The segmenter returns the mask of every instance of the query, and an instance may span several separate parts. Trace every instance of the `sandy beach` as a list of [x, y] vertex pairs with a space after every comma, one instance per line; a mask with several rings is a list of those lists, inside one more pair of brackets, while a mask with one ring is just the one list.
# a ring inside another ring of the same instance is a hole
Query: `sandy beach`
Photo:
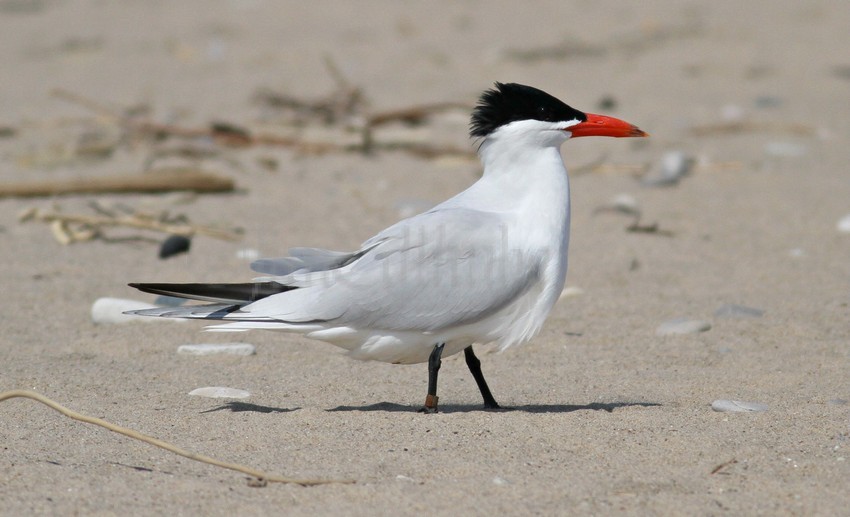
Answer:
[[[0, 0], [0, 184], [130, 176], [168, 167], [201, 169], [236, 182], [233, 193], [93, 194], [0, 199], [0, 276], [4, 315], [0, 343], [0, 390], [32, 389], [70, 408], [215, 458], [295, 478], [350, 479], [354, 484], [250, 486], [248, 475], [202, 464], [59, 414], [31, 400], [0, 402], [0, 515], [843, 515], [850, 499], [850, 220], [850, 128], [850, 9], [841, 1], [763, 1], [329, 2], [238, 0], [163, 2]], [[532, 84], [582, 110], [624, 118], [650, 133], [648, 140], [583, 139], [566, 143], [561, 150], [571, 175], [572, 225], [567, 288], [540, 334], [528, 344], [501, 352], [478, 345], [483, 369], [496, 398], [511, 411], [486, 411], [461, 355], [445, 358], [440, 374], [440, 414], [417, 414], [426, 393], [427, 366], [354, 361], [331, 345], [277, 332], [205, 333], [200, 322], [95, 323], [90, 311], [98, 298], [156, 299], [127, 287], [127, 282], [248, 282], [252, 258], [284, 256], [295, 245], [350, 250], [381, 229], [458, 193], [482, 173], [467, 133], [470, 107], [496, 81]], [[168, 212], [173, 220], [242, 231], [237, 241], [196, 234], [187, 253], [160, 260], [161, 232], [111, 226], [92, 239], [61, 245], [71, 230], [18, 216], [32, 209], [87, 216]], [[362, 153], [362, 126], [371, 116], [426, 106], [426, 114], [374, 126], [372, 152]], [[255, 354], [201, 356], [178, 354], [179, 345], [249, 343]], [[188, 395], [202, 387], [229, 387], [250, 393], [239, 400]], [[721, 412], [711, 406], [721, 400], [751, 403], [764, 411]]]

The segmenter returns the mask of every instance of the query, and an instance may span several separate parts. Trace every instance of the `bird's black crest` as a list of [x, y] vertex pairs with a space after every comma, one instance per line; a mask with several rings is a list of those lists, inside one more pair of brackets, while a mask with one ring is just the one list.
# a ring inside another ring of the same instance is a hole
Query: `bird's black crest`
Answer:
[[477, 105], [473, 110], [470, 126], [470, 136], [475, 137], [484, 137], [500, 127], [511, 122], [523, 120], [537, 120], [551, 122], [557, 122], [575, 120], [584, 121], [588, 118], [584, 113], [569, 106], [558, 99], [536, 88], [514, 83], [497, 83], [494, 88], [486, 91], [482, 94]]

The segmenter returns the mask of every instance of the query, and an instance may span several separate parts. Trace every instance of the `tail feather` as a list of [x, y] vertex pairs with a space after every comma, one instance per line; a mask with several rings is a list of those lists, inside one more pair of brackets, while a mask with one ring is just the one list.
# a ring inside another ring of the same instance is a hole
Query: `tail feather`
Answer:
[[222, 319], [229, 314], [239, 309], [238, 305], [215, 303], [217, 304], [199, 305], [192, 305], [173, 307], [162, 307], [129, 311], [124, 314], [129, 314], [143, 316], [151, 316], [175, 318], [214, 319]]
[[206, 305], [185, 305], [178, 307], [157, 307], [153, 309], [141, 309], [133, 311], [127, 311], [123, 314], [132, 314], [136, 316], [157, 316], [161, 318], [182, 318], [200, 320], [233, 320], [242, 325], [248, 325], [246, 329], [258, 324], [259, 328], [265, 328], [270, 325], [276, 328], [287, 324], [265, 316], [256, 316], [250, 313], [240, 312], [241, 306], [224, 303], [214, 303]]
[[232, 284], [181, 283], [132, 283], [128, 285], [148, 293], [212, 302], [229, 304], [233, 303], [240, 304], [246, 304], [276, 294], [292, 290], [297, 288], [272, 281], [264, 282], [236, 283]]

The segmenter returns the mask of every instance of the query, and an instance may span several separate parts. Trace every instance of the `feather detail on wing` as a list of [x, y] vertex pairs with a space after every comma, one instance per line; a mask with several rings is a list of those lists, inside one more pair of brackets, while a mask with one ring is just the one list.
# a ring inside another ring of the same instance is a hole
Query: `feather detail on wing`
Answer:
[[269, 259], [260, 259], [251, 263], [251, 269], [258, 272], [276, 276], [286, 276], [297, 272], [301, 273], [332, 270], [348, 265], [368, 251], [368, 247], [355, 252], [342, 252], [313, 248], [298, 247], [290, 249], [288, 257]]
[[226, 304], [210, 304], [208, 305], [195, 305], [172, 307], [165, 307], [128, 311], [124, 314], [129, 314], [143, 316], [150, 316], [176, 318], [205, 319], [212, 319], [219, 320], [239, 309], [238, 305]]
[[[367, 241], [361, 250], [348, 255], [312, 250], [312, 254], [301, 253], [299, 268], [280, 277], [268, 278], [298, 289], [261, 299], [242, 308], [248, 317], [258, 317], [305, 323], [318, 321], [364, 329], [407, 330], [435, 332], [448, 327], [475, 322], [498, 312], [516, 299], [538, 280], [540, 259], [528, 251], [512, 247], [510, 235], [506, 235], [505, 215], [467, 209], [454, 208], [434, 210], [400, 222]], [[320, 270], [318, 264], [331, 264], [331, 269]], [[264, 262], [257, 270], [269, 271]]]

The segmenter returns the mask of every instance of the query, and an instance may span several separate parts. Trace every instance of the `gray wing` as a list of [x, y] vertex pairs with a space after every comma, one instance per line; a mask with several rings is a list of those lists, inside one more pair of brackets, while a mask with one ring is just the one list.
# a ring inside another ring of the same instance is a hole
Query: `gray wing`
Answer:
[[281, 258], [267, 259], [260, 259], [251, 263], [251, 269], [257, 272], [278, 276], [283, 276], [298, 272], [311, 272], [328, 270], [343, 267], [358, 257], [360, 252], [342, 252], [313, 248], [293, 248], [289, 250], [290, 256]]
[[483, 319], [508, 305], [531, 286], [538, 279], [540, 259], [527, 250], [511, 247], [506, 215], [457, 208], [434, 210], [400, 222], [367, 241], [359, 252], [352, 254], [317, 253], [338, 267], [322, 271], [302, 264], [291, 264], [295, 269], [283, 277], [275, 277], [275, 281], [300, 288], [260, 300], [242, 308], [242, 312], [292, 322], [325, 322], [357, 328], [430, 331]]

